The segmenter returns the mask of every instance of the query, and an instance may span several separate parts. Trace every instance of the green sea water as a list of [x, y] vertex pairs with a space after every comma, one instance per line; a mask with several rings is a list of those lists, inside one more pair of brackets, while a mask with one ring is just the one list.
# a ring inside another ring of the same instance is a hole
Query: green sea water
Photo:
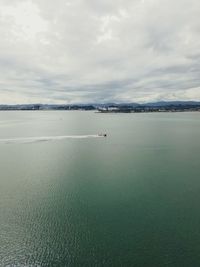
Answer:
[[[103, 266], [163, 267], [200, 267], [200, 113], [103, 114], [88, 112], [72, 111], [60, 112], [20, 111], [18, 112], [0, 112], [0, 266], [37, 266], [54, 267], [75, 266]], [[105, 138], [88, 138], [42, 141], [27, 143], [4, 143], [1, 139], [30, 137], [97, 134], [105, 132], [109, 135]]]

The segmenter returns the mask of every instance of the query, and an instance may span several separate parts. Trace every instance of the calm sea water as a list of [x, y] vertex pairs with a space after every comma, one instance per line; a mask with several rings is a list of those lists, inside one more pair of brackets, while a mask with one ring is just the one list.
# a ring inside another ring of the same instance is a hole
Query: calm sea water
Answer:
[[0, 139], [6, 138], [96, 134], [103, 132], [109, 134], [107, 138], [70, 139], [27, 143], [0, 143], [0, 266], [60, 266], [110, 266], [159, 267], [167, 266], [174, 267], [200, 267], [200, 113], [105, 114], [99, 114], [91, 112], [38, 112], [0, 112]]

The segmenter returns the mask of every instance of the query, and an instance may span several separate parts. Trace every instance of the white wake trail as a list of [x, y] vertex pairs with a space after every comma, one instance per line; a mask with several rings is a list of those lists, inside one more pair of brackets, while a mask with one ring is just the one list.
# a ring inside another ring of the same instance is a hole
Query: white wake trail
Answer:
[[17, 143], [27, 143], [40, 142], [44, 142], [57, 140], [72, 139], [78, 139], [95, 138], [101, 138], [104, 136], [98, 135], [66, 135], [64, 136], [51, 136], [33, 137], [18, 138], [0, 139], [0, 143], [6, 144]]

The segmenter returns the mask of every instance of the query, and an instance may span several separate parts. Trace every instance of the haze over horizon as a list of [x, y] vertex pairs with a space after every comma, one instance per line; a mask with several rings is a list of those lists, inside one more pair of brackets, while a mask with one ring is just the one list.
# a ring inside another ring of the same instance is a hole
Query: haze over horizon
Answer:
[[47, 103], [69, 104], [74, 103], [135, 102], [152, 102], [164, 100], [181, 100], [185, 101], [200, 100], [200, 22], [199, 18], [200, 10], [200, 2], [196, 0], [122, 0], [113, 1], [109, 0], [61, 0], [57, 1], [49, 0], [14, 0], [10, 1], [0, 0], [0, 104]]

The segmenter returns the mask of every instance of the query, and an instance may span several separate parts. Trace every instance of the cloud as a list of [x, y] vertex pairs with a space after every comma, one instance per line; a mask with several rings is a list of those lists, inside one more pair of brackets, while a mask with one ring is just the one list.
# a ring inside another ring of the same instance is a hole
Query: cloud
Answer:
[[107, 102], [113, 101], [138, 102], [161, 100], [200, 100], [200, 56], [199, 52], [200, 42], [200, 23], [199, 19], [200, 5], [199, 0], [118, 0], [114, 1], [108, 0], [61, 0], [57, 1], [49, 0], [14, 0], [10, 1], [0, 0], [0, 103], [34, 103], [39, 102], [48, 103]]

